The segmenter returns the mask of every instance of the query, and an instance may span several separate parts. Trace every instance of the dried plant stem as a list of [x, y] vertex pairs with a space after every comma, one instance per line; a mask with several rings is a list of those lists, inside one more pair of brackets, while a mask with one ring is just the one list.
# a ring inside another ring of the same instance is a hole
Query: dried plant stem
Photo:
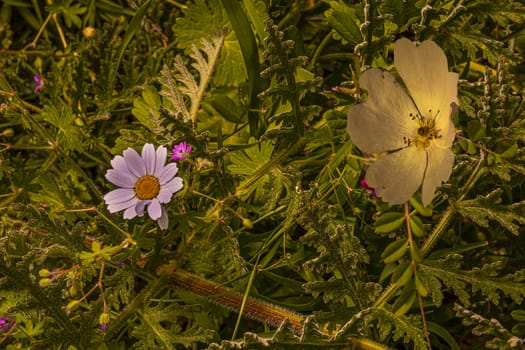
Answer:
[[305, 319], [305, 316], [296, 312], [253, 297], [246, 297], [242, 294], [225, 287], [220, 286], [190, 273], [178, 270], [165, 266], [161, 269], [161, 273], [166, 273], [174, 286], [179, 287], [196, 295], [204, 297], [209, 301], [218, 305], [239, 313], [243, 307], [242, 317], [266, 323], [271, 326], [277, 328], [287, 319], [290, 323], [292, 331], [297, 335], [301, 335], [303, 331], [302, 323]]

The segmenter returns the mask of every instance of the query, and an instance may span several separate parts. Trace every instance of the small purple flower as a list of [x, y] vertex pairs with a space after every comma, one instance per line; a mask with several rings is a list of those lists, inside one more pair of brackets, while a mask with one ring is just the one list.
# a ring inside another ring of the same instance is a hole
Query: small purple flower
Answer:
[[38, 93], [42, 87], [43, 85], [43, 81], [40, 77], [39, 75], [34, 75], [34, 80], [36, 84], [35, 88], [34, 89], [34, 93]]
[[371, 192], [372, 195], [376, 198], [377, 198], [377, 195], [375, 189], [369, 186], [367, 183], [365, 178], [362, 178], [360, 181], [360, 185], [367, 190]]
[[107, 324], [105, 323], [101, 325], [101, 329], [104, 331], [106, 331], [107, 327]]
[[184, 141], [179, 144], [174, 146], [172, 150], [173, 154], [172, 159], [176, 161], [182, 160], [186, 158], [191, 151], [192, 150], [192, 146], [191, 145], [187, 145], [185, 141]]
[[124, 268], [125, 267], [125, 263], [123, 261], [119, 261], [118, 264], [119, 267]]
[[0, 330], [5, 333], [9, 331], [15, 324], [15, 320], [13, 317], [7, 316], [5, 314], [1, 317], [0, 318]]

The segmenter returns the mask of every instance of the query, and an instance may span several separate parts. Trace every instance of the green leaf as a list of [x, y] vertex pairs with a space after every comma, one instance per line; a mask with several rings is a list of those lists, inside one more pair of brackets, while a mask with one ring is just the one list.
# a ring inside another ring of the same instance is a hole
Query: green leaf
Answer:
[[469, 218], [477, 224], [483, 227], [489, 227], [489, 221], [496, 221], [502, 226], [515, 235], [519, 235], [519, 224], [524, 225], [525, 223], [525, 201], [514, 203], [510, 205], [502, 205], [501, 202], [502, 189], [497, 189], [485, 196], [477, 196], [476, 199], [466, 200], [460, 203], [457, 210], [464, 216]]
[[454, 338], [447, 329], [436, 323], [428, 321], [427, 324], [429, 332], [430, 332], [438, 336], [446, 342], [448, 346], [448, 349], [455, 350], [460, 350], [459, 346]]
[[[249, 148], [230, 153], [230, 159], [231, 163], [228, 167], [228, 170], [234, 174], [248, 176], [257, 172], [258, 168], [265, 165], [271, 158], [274, 148], [271, 141], [266, 141], [264, 142], [252, 144]], [[272, 178], [268, 172], [252, 184], [248, 189], [248, 194], [256, 190], [256, 198], [260, 199], [264, 190], [263, 186]]]
[[53, 125], [56, 129], [55, 135], [59, 147], [62, 147], [66, 151], [81, 150], [83, 137], [81, 130], [75, 123], [76, 116], [73, 112], [72, 108], [64, 103], [59, 105], [45, 105], [42, 115], [43, 119]]
[[215, 36], [227, 30], [223, 49], [217, 65], [217, 69], [214, 78], [215, 85], [233, 85], [245, 81], [247, 77], [247, 72], [240, 46], [235, 34], [231, 29], [228, 17], [220, 1], [213, 1], [207, 2], [203, 0], [197, 0], [194, 2], [188, 2], [183, 12], [186, 16], [178, 18], [173, 27], [173, 31], [177, 33], [176, 40], [180, 47], [187, 51], [191, 51], [192, 45], [198, 44], [202, 38], [209, 38], [213, 35]]
[[356, 15], [355, 10], [353, 7], [337, 1], [329, 1], [330, 9], [325, 14], [329, 25], [333, 28], [338, 35], [336, 36], [342, 39], [344, 44], [348, 44], [351, 48], [357, 44], [363, 41], [362, 35], [359, 28], [360, 22]]
[[[249, 99], [247, 103], [250, 108], [248, 118], [250, 126], [250, 134], [254, 136], [258, 135], [259, 114], [257, 113], [259, 101], [257, 96], [263, 89], [266, 85], [260, 77], [261, 69], [259, 62], [259, 52], [255, 38], [249, 21], [238, 0], [221, 0], [234, 30], [241, 50], [248, 77], [248, 92], [247, 94]], [[244, 3], [253, 24], [259, 31], [260, 39], [264, 38], [264, 26], [261, 17], [257, 15], [255, 6], [251, 0], [245, 0]], [[235, 81], [235, 77], [230, 77], [230, 81]], [[229, 50], [233, 53], [238, 51]], [[232, 56], [232, 62], [235, 62]]]
[[387, 233], [392, 232], [399, 228], [403, 223], [405, 221], [405, 217], [403, 213], [397, 212], [387, 212], [379, 217], [374, 224], [375, 231], [379, 233]]
[[119, 68], [123, 55], [132, 39], [139, 30], [143, 19], [146, 14], [146, 12], [151, 4], [151, 0], [146, 0], [137, 11], [131, 20], [125, 34], [118, 52], [117, 57], [115, 63], [110, 66], [109, 72], [109, 76], [107, 82], [107, 89], [108, 93], [112, 93], [116, 77], [117, 72]]
[[141, 124], [153, 131], [160, 127], [161, 121], [160, 111], [161, 103], [161, 99], [159, 94], [153, 86], [149, 86], [144, 89], [142, 93], [142, 97], [134, 99], [133, 104], [132, 114], [138, 119]]
[[424, 237], [425, 235], [425, 229], [423, 224], [421, 220], [415, 215], [411, 215], [410, 218], [410, 226], [413, 234], [418, 237]]
[[421, 199], [421, 195], [419, 191], [412, 196], [409, 200], [410, 203], [419, 214], [423, 216], [428, 217], [432, 216], [433, 211], [431, 207], [429, 206], [426, 207], [422, 205]]
[[407, 241], [403, 239], [392, 242], [388, 245], [383, 252], [381, 256], [385, 264], [388, 264], [399, 260], [407, 253], [408, 249]]
[[522, 322], [525, 322], [525, 310], [521, 310], [521, 309], [519, 310], [515, 310], [511, 311], [511, 316], [514, 320]]
[[[173, 73], [166, 64], [162, 69], [160, 80], [162, 88], [160, 93], [169, 104], [167, 107], [174, 116], [181, 116], [183, 121], [196, 123], [197, 119], [197, 115], [217, 62], [222, 46], [224, 37], [221, 35], [212, 35], [211, 42], [201, 37], [200, 44], [200, 50], [196, 45], [192, 45], [192, 53], [189, 55], [196, 61], [192, 64], [192, 68], [197, 70], [200, 78], [198, 82], [192, 74], [181, 56], [176, 56], [174, 64]], [[185, 97], [189, 98], [190, 102], [189, 110], [186, 104]], [[206, 53], [207, 57], [206, 59], [202, 52]]]
[[382, 9], [384, 12], [392, 15], [391, 20], [393, 22], [399, 27], [397, 31], [401, 33], [404, 32], [415, 22], [420, 19], [420, 8], [416, 7], [417, 0], [387, 0], [383, 5]]
[[81, 27], [82, 22], [79, 16], [85, 13], [87, 8], [80, 5], [82, 4], [76, 4], [72, 5], [73, 0], [67, 0], [62, 7], [61, 5], [59, 9], [64, 17], [65, 24], [69, 29], [73, 24], [77, 27]]

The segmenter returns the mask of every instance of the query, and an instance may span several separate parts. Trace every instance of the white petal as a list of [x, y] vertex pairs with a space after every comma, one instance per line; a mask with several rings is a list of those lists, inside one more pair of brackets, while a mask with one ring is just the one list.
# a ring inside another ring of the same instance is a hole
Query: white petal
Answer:
[[182, 178], [178, 177], [175, 177], [175, 178], [166, 184], [162, 186], [160, 191], [157, 197], [159, 199], [160, 203], [166, 203], [170, 202], [172, 197], [175, 192], [177, 192], [183, 188], [183, 182]]
[[128, 201], [134, 197], [135, 197], [135, 192], [131, 189], [123, 188], [120, 188], [113, 190], [108, 193], [104, 196], [104, 200], [106, 204], [113, 204], [120, 203]]
[[126, 161], [126, 164], [132, 174], [139, 178], [145, 175], [146, 171], [144, 161], [134, 149], [130, 147], [123, 152], [123, 155]]
[[107, 180], [117, 186], [130, 189], [133, 188], [137, 179], [135, 176], [128, 171], [123, 171], [112, 169], [107, 171], [105, 176]]
[[166, 163], [167, 157], [167, 149], [163, 146], [159, 146], [156, 151], [156, 162], [154, 174], [158, 177], [159, 177]]
[[131, 207], [135, 206], [137, 199], [135, 198], [133, 198], [129, 200], [124, 202], [118, 203], [114, 203], [110, 204], [107, 206], [108, 210], [110, 213], [114, 213], [128, 208]]
[[431, 147], [427, 148], [428, 162], [423, 181], [421, 190], [422, 194], [422, 203], [426, 206], [432, 201], [436, 187], [440, 185], [442, 181], [447, 181], [452, 171], [454, 159], [454, 153], [448, 148]]
[[123, 218], [128, 220], [132, 219], [137, 216], [136, 209], [135, 211], [135, 206], [131, 206], [124, 211]]
[[150, 175], [154, 174], [156, 158], [155, 149], [153, 145], [149, 143], [148, 143], [143, 146], [142, 153], [142, 157], [143, 161], [144, 161], [146, 174]]
[[431, 118], [435, 117], [437, 113], [448, 113], [448, 108], [444, 111], [442, 110], [448, 87], [448, 68], [447, 59], [443, 51], [437, 44], [432, 41], [425, 41], [418, 45], [405, 38], [401, 38], [394, 43], [394, 65], [408, 89], [410, 94], [421, 114], [426, 118]]
[[128, 168], [126, 164], [125, 160], [122, 156], [118, 155], [111, 160], [111, 164], [114, 169], [120, 171], [125, 172], [129, 172]]
[[361, 87], [368, 90], [368, 96], [365, 101], [354, 106], [349, 110], [347, 128], [353, 142], [362, 152], [373, 153], [395, 150], [406, 146], [403, 137], [412, 138], [415, 134], [418, 126], [417, 122], [411, 119], [410, 114], [417, 115], [417, 110], [413, 103], [404, 90], [391, 73], [374, 68], [364, 72], [360, 79]]
[[165, 230], [168, 228], [169, 220], [167, 212], [164, 207], [161, 206], [161, 216], [157, 221], [161, 230]]
[[458, 75], [455, 73], [448, 73], [447, 80], [447, 93], [443, 105], [442, 110], [446, 111], [446, 113], [439, 113], [436, 118], [436, 127], [439, 131], [444, 144], [448, 147], [452, 146], [455, 136], [455, 129], [451, 119], [457, 108], [458, 101], [457, 100], [457, 93]]
[[136, 204], [135, 209], [135, 210], [138, 216], [141, 217], [144, 215], [144, 209], [146, 205], [147, 204], [151, 201], [147, 200], [141, 200]]
[[161, 185], [161, 187], [168, 182], [171, 181], [178, 171], [178, 168], [176, 163], [171, 163], [166, 165], [161, 173], [158, 178]]
[[161, 216], [161, 206], [160, 202], [156, 199], [153, 199], [149, 204], [147, 207], [148, 214], [152, 220], [156, 220], [160, 218]]
[[176, 177], [172, 179], [172, 180], [165, 184], [161, 190], [164, 189], [173, 193], [180, 191], [183, 187], [183, 179], [179, 177]]
[[401, 204], [407, 201], [417, 190], [420, 186], [422, 182], [427, 162], [427, 156], [425, 151], [421, 150], [414, 146], [411, 146], [378, 159], [369, 167], [366, 173], [366, 181], [369, 186], [375, 189], [377, 195], [390, 204]]

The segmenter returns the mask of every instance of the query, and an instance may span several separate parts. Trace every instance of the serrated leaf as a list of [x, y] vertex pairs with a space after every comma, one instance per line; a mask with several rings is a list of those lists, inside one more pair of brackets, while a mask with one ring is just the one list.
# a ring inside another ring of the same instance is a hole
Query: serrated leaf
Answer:
[[53, 125], [56, 129], [55, 137], [58, 142], [59, 147], [62, 147], [66, 151], [77, 150], [82, 149], [82, 142], [83, 138], [81, 130], [75, 123], [76, 116], [70, 106], [63, 104], [57, 106], [53, 104], [45, 105], [42, 115], [44, 120]]
[[[248, 176], [254, 174], [260, 167], [265, 165], [270, 159], [273, 153], [274, 148], [271, 141], [264, 141], [266, 142], [256, 143], [250, 147], [245, 149], [230, 153], [231, 164], [228, 166], [228, 170], [234, 174]], [[262, 195], [263, 187], [271, 178], [269, 173], [266, 173], [256, 181], [249, 187], [248, 192], [256, 191], [256, 197], [260, 199]]]
[[352, 47], [363, 41], [363, 39], [359, 28], [360, 22], [356, 15], [354, 8], [340, 2], [334, 1], [330, 1], [330, 10], [327, 11], [326, 16], [328, 23], [343, 40], [343, 43], [347, 43]]
[[[167, 108], [171, 110], [172, 114], [176, 116], [180, 115], [185, 122], [191, 122], [196, 123], [197, 115], [203, 98], [215, 68], [223, 43], [224, 35], [212, 35], [211, 42], [201, 37], [200, 44], [200, 49], [194, 44], [192, 44], [192, 52], [190, 56], [194, 61], [191, 66], [199, 72], [199, 82], [195, 79], [181, 56], [176, 57], [174, 63], [173, 71], [166, 65], [163, 66], [159, 80], [162, 86], [161, 94], [169, 104]], [[189, 108], [188, 108], [185, 97], [189, 98]], [[205, 59], [203, 52], [207, 55]]]
[[227, 15], [221, 5], [221, 1], [213, 1], [207, 2], [203, 0], [197, 0], [194, 2], [188, 2], [183, 12], [186, 16], [178, 18], [172, 30], [177, 33], [176, 40], [179, 46], [189, 51], [193, 45], [198, 44], [201, 38], [206, 38], [223, 32], [225, 27], [228, 31], [224, 41], [224, 47], [218, 61], [216, 73], [214, 78], [217, 85], [226, 85], [237, 84], [246, 80], [247, 74], [240, 47], [234, 32], [231, 29]]
[[497, 189], [485, 196], [478, 196], [474, 199], [461, 202], [458, 207], [458, 211], [463, 215], [469, 218], [477, 224], [483, 227], [489, 227], [489, 221], [495, 221], [515, 235], [519, 235], [519, 230], [520, 226], [515, 223], [516, 222], [522, 225], [525, 224], [525, 201], [519, 202], [509, 205], [501, 205], [501, 194], [504, 192], [500, 189]]
[[160, 126], [161, 118], [159, 113], [161, 105], [161, 99], [159, 94], [156, 89], [152, 86], [147, 86], [142, 93], [142, 97], [134, 99], [133, 104], [132, 114], [139, 120], [139, 122], [148, 128], [153, 131]]
[[417, 8], [416, 5], [417, 0], [387, 0], [384, 4], [382, 9], [386, 13], [392, 14], [391, 20], [399, 27], [398, 31], [402, 33], [407, 30], [410, 26], [420, 18], [420, 8]]

